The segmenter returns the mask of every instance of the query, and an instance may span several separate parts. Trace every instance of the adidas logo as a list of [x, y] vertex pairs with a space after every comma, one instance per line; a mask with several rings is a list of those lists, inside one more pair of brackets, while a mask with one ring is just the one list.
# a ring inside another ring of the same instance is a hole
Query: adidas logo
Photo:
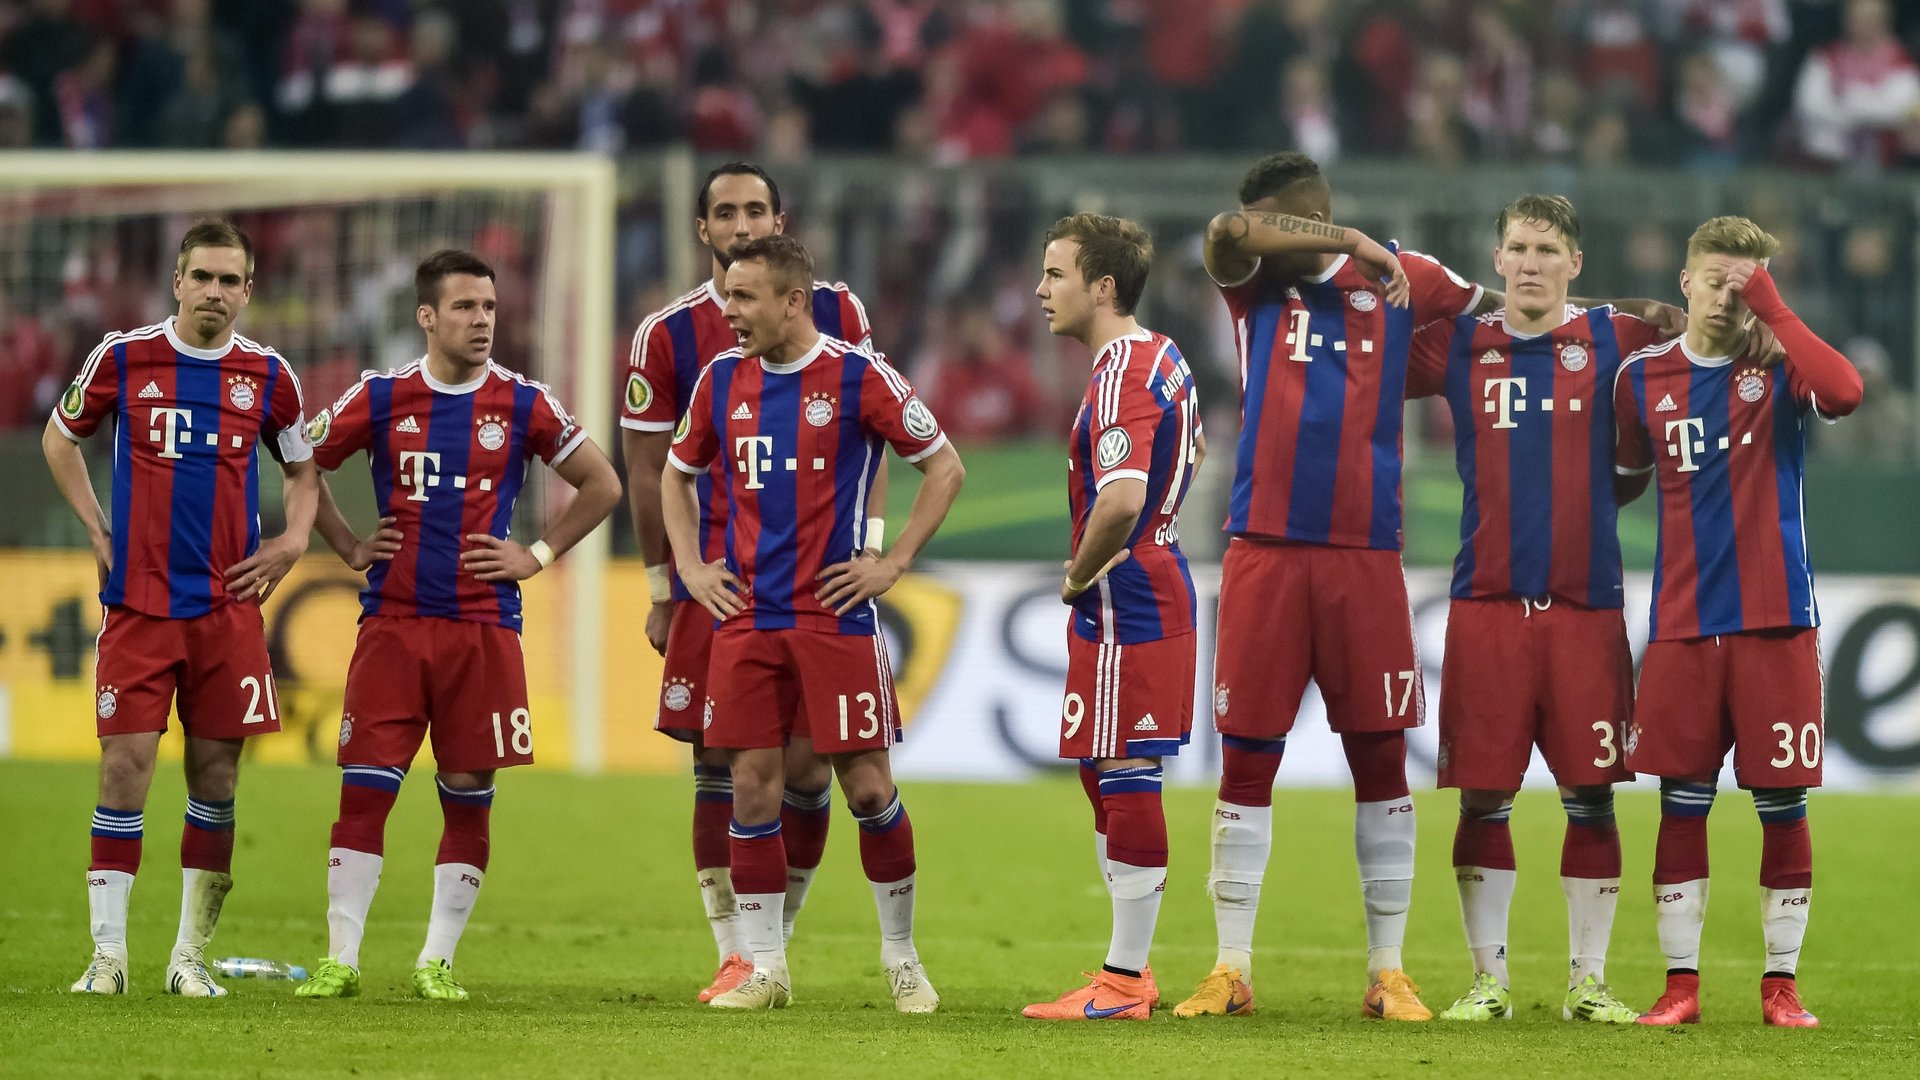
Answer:
[[155, 399], [160, 398], [164, 395], [155, 381], [149, 381], [146, 385], [137, 395], [139, 399]]
[[1665, 394], [1655, 407], [1655, 412], [1666, 412], [1677, 411], [1677, 406], [1670, 394]]
[[420, 433], [420, 428], [414, 415], [408, 415], [397, 425], [395, 430], [400, 433]]
[[1491, 349], [1481, 355], [1479, 359], [1479, 364], [1498, 364], [1504, 362], [1504, 358], [1500, 352], [1496, 350]]
[[1135, 723], [1133, 730], [1136, 732], [1146, 732], [1157, 731], [1157, 723], [1150, 712]]
[[731, 420], [748, 420], [753, 418], [753, 414], [747, 403], [742, 401], [731, 414]]

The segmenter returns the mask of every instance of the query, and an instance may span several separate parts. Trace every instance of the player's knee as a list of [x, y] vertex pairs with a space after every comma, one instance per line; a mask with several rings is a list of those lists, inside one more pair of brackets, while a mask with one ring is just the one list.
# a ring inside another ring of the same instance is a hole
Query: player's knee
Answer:
[[493, 783], [494, 773], [493, 769], [470, 772], [455, 772], [441, 771], [436, 773], [436, 780], [441, 786], [454, 791], [475, 791], [491, 787]]
[[1689, 781], [1668, 778], [1661, 781], [1661, 805], [1663, 817], [1703, 817], [1708, 816], [1717, 793], [1716, 784], [1711, 781]]
[[1460, 804], [1463, 814], [1476, 817], [1487, 817], [1504, 811], [1510, 812], [1516, 793], [1511, 792], [1475, 789], [1463, 789], [1460, 794]]

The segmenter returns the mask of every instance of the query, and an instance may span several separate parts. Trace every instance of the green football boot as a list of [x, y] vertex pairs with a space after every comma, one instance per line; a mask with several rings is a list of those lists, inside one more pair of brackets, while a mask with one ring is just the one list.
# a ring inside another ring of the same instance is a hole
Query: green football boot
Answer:
[[1439, 1019], [1453, 1021], [1483, 1021], [1512, 1018], [1511, 992], [1489, 973], [1478, 971], [1468, 992], [1440, 1014]]
[[1600, 982], [1593, 974], [1588, 974], [1582, 982], [1567, 992], [1563, 1008], [1563, 1019], [1610, 1024], [1634, 1024], [1639, 1013], [1617, 999], [1607, 985]]
[[332, 957], [326, 957], [319, 961], [312, 976], [295, 988], [295, 996], [303, 998], [349, 998], [358, 996], [360, 992], [360, 976], [357, 970]]
[[470, 994], [453, 976], [451, 964], [443, 959], [436, 959], [415, 970], [411, 976], [416, 995], [422, 999], [459, 1002], [468, 1000]]

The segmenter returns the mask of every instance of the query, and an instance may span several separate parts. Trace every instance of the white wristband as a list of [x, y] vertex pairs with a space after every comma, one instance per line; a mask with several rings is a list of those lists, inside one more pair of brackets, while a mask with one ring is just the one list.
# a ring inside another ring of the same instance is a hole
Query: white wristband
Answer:
[[882, 550], [885, 526], [883, 517], [871, 516], [866, 519], [865, 544], [865, 549], [871, 551], [878, 552]]
[[536, 540], [527, 550], [536, 560], [543, 570], [552, 564], [556, 556], [550, 545], [543, 540]]
[[669, 602], [672, 596], [669, 564], [663, 563], [645, 567], [649, 588], [650, 602], [655, 604]]

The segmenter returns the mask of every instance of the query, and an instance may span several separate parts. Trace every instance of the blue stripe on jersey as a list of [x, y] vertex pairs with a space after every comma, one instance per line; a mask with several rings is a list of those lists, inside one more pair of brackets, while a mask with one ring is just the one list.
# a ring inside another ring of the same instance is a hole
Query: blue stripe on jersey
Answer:
[[1807, 413], [1802, 411], [1792, 395], [1783, 372], [1773, 385], [1773, 454], [1779, 505], [1779, 517], [1786, 591], [1792, 617], [1797, 625], [1819, 626], [1817, 604], [1813, 589], [1813, 572], [1805, 536], [1803, 487]]
[[260, 545], [261, 534], [258, 510], [259, 435], [267, 431], [271, 422], [273, 397], [282, 366], [270, 354], [268, 358], [264, 390], [259, 406], [259, 428], [251, 445], [247, 469], [247, 494], [246, 498], [248, 533], [246, 551], [251, 556]]
[[[1086, 631], [1080, 635], [1088, 641], [1101, 640], [1101, 589], [1095, 588], [1082, 593], [1071, 606], [1070, 625]], [[1093, 408], [1083, 403], [1077, 413], [1071, 439], [1070, 461], [1088, 465], [1093, 462]], [[1080, 488], [1082, 501], [1090, 513], [1097, 500], [1096, 481], [1091, 467], [1073, 470]], [[1074, 515], [1072, 495], [1070, 490], [1067, 510], [1070, 526]], [[1097, 402], [1100, 395], [1092, 395]]]
[[[725, 445], [728, 411], [727, 405], [732, 381], [737, 368], [738, 358], [730, 358], [723, 361], [716, 361], [708, 368], [708, 377], [712, 383], [710, 397], [710, 421], [718, 446], [716, 453], [723, 462], [732, 449]], [[741, 571], [741, 564], [736, 550], [735, 531], [730, 522], [723, 534], [725, 558], [728, 569], [739, 576]]]
[[754, 579], [754, 629], [790, 629], [795, 625], [794, 602], [798, 574], [799, 524], [797, 517], [798, 470], [785, 468], [785, 460], [798, 454], [796, 425], [799, 421], [801, 376], [762, 373], [758, 402], [753, 403], [759, 415], [758, 435], [771, 438], [770, 460], [761, 473], [762, 488], [756, 494], [759, 522]]
[[428, 487], [426, 502], [420, 508], [420, 535], [415, 587], [417, 615], [457, 618], [460, 612], [457, 597], [459, 568], [458, 557], [464, 546], [464, 493], [452, 488], [452, 476], [467, 476], [475, 421], [475, 394], [433, 393], [425, 452], [439, 455], [435, 471], [440, 485]]
[[[196, 421], [211, 413], [212, 421], [210, 429], [191, 428], [190, 444], [173, 464], [168, 546], [169, 614], [175, 618], [195, 617], [211, 611], [211, 551], [218, 469], [222, 384], [220, 367], [216, 362], [185, 359], [175, 355], [175, 401], [192, 408]], [[216, 444], [209, 447], [205, 440], [210, 433]]]
[[840, 302], [841, 294], [831, 288], [816, 287], [812, 293], [812, 305], [816, 329], [830, 338], [846, 340], [842, 306]]
[[1276, 303], [1261, 303], [1252, 310], [1248, 332], [1248, 356], [1244, 390], [1242, 424], [1236, 448], [1234, 478], [1231, 495], [1227, 531], [1233, 535], [1248, 531], [1254, 482], [1254, 469], [1273, 347], [1284, 308]]
[[[1659, 640], [1659, 598], [1662, 594], [1665, 558], [1664, 495], [1660, 490], [1661, 485], [1659, 473], [1656, 465], [1652, 478], [1656, 523], [1655, 535], [1658, 539], [1654, 564], [1651, 601], [1649, 605], [1649, 640]], [[1650, 460], [1656, 462], [1662, 446], [1661, 442], [1653, 437], [1652, 415], [1647, 398], [1645, 379], [1647, 362], [1643, 360], [1630, 368], [1627, 376], [1633, 399], [1633, 405], [1636, 417], [1648, 434]]]
[[1453, 416], [1456, 439], [1456, 469], [1464, 487], [1460, 528], [1461, 546], [1456, 558], [1450, 595], [1455, 598], [1469, 598], [1472, 594], [1471, 582], [1476, 568], [1473, 538], [1481, 523], [1477, 484], [1477, 430], [1470, 393], [1473, 369], [1470, 362], [1476, 323], [1472, 316], [1465, 315], [1455, 318], [1445, 376], [1445, 392]]
[[[368, 381], [365, 388], [368, 398], [370, 428], [368, 450], [378, 515], [383, 518], [392, 514], [393, 474], [390, 445], [391, 400], [393, 380], [389, 378], [375, 378]], [[360, 593], [364, 615], [375, 615], [379, 613], [383, 585], [393, 562], [375, 560], [367, 571], [367, 587]], [[417, 555], [417, 542], [413, 546]]]
[[702, 369], [697, 353], [697, 340], [691, 308], [683, 308], [667, 316], [664, 321], [672, 344], [675, 369], [675, 415], [685, 415]]
[[[1384, 304], [1385, 335], [1378, 379], [1379, 396], [1371, 448], [1391, 444], [1395, 451], [1385, 455], [1372, 448], [1372, 510], [1369, 535], [1372, 548], [1399, 551], [1402, 546], [1400, 495], [1403, 461], [1400, 443], [1405, 407], [1405, 387], [1413, 326], [1411, 307]], [[1345, 307], [1340, 314], [1342, 333], [1338, 340], [1345, 341]], [[1345, 361], [1352, 349], [1335, 353]], [[1345, 292], [1335, 289], [1334, 295], [1345, 300]], [[1330, 498], [1328, 504], [1329, 522], [1332, 506]]]
[[1593, 346], [1594, 392], [1589, 407], [1589, 523], [1588, 607], [1613, 608], [1624, 604], [1617, 520], [1618, 506], [1613, 491], [1617, 431], [1614, 416], [1613, 379], [1623, 358], [1609, 308], [1590, 309], [1587, 316]]
[[100, 595], [103, 605], [125, 604], [126, 571], [129, 555], [129, 533], [131, 517], [132, 464], [128, 417], [128, 390], [127, 351], [124, 343], [113, 346], [118, 384], [115, 413], [114, 462], [112, 501], [112, 531], [113, 565], [105, 588]]
[[[1314, 452], [1316, 447], [1339, 447], [1345, 412], [1348, 362], [1345, 352], [1328, 349], [1314, 354], [1307, 364], [1294, 453], [1292, 483], [1288, 500], [1287, 536], [1324, 544], [1330, 536], [1335, 481], [1338, 470], [1337, 452], [1334, 456]], [[1296, 287], [1309, 316], [1306, 333], [1321, 335], [1324, 342], [1345, 341], [1346, 291], [1330, 285], [1302, 283]]]
[[1695, 595], [1701, 633], [1714, 633], [1708, 627], [1739, 627], [1742, 605], [1730, 467], [1731, 455], [1720, 441], [1730, 437], [1729, 403], [1727, 397], [1731, 365], [1714, 368], [1690, 363], [1689, 409], [1704, 424], [1693, 459], [1699, 469], [1689, 484], [1696, 559], [1699, 573]]
[[[514, 387], [514, 405], [502, 479], [495, 493], [496, 507], [488, 528], [491, 535], [504, 538], [510, 530], [515, 504], [524, 484], [527, 470], [527, 436], [531, 426], [531, 417], [539, 391], [532, 386], [516, 383]], [[495, 582], [495, 591], [500, 613], [500, 624], [517, 632], [522, 628], [521, 594], [517, 583], [512, 581]]]
[[[879, 440], [862, 431], [859, 419], [862, 414], [861, 391], [869, 362], [857, 354], [848, 354], [843, 361], [836, 421], [838, 425], [838, 448], [834, 466], [835, 488], [834, 521], [826, 543], [827, 565], [855, 555], [864, 548], [865, 518], [873, 512], [868, 502], [880, 449]], [[870, 601], [839, 618], [839, 633], [857, 635], [875, 633], [875, 603]], [[867, 514], [856, 513], [856, 506], [868, 507]]]
[[[1508, 376], [1523, 380], [1512, 391], [1511, 419], [1515, 426], [1506, 432], [1508, 467], [1509, 587], [1523, 598], [1548, 595], [1553, 551], [1553, 415], [1547, 414], [1530, 415], [1522, 410], [1555, 396], [1557, 360], [1554, 337], [1550, 332], [1530, 339], [1511, 339]], [[1497, 392], [1487, 400], [1498, 403]]]

